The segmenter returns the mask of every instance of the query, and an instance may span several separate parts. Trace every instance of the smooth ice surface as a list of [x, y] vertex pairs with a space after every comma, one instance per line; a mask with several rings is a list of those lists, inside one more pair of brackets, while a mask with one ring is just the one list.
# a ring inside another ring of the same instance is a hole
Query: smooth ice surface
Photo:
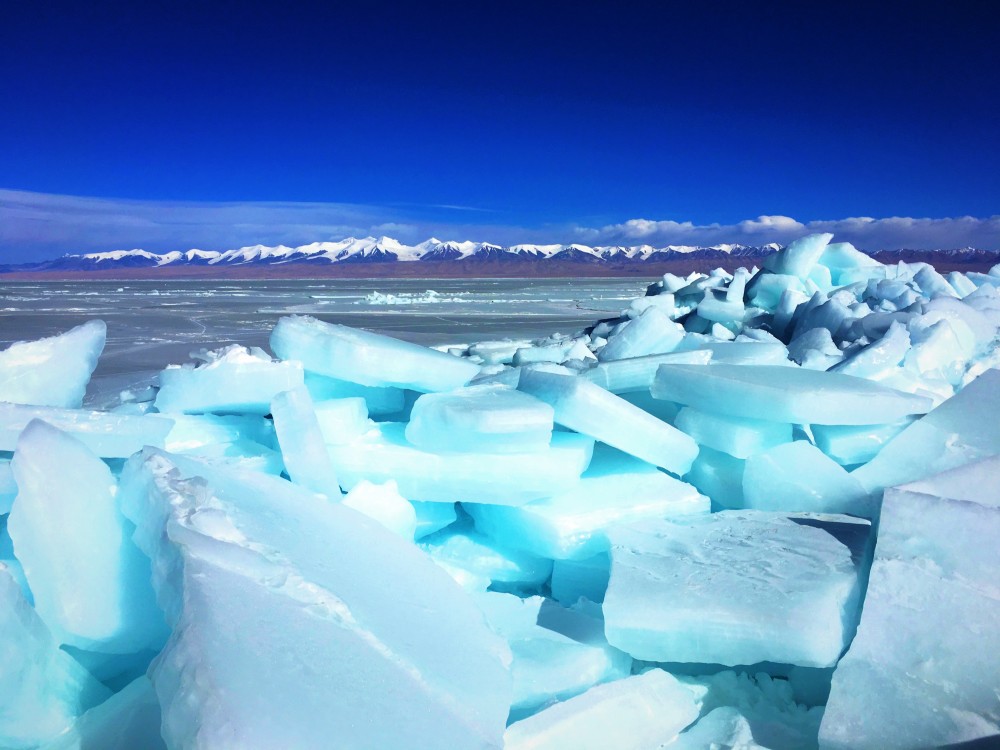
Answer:
[[550, 443], [553, 426], [553, 410], [551, 406], [527, 394], [499, 385], [492, 384], [466, 387], [443, 393], [431, 393], [420, 396], [414, 403], [405, 432], [408, 441], [419, 448], [433, 452], [488, 453], [520, 453], [546, 449]]
[[0, 459], [0, 515], [9, 513], [13, 502], [17, 492], [17, 486], [10, 465], [10, 459]]
[[853, 472], [854, 476], [870, 491], [920, 479], [985, 457], [1000, 454], [1000, 371], [991, 369], [986, 371], [956, 395], [904, 430], [891, 440], [872, 461]]
[[683, 407], [673, 422], [676, 427], [690, 436], [700, 445], [724, 452], [737, 458], [744, 458], [792, 440], [792, 425], [778, 422], [729, 417], [699, 411], [690, 407]]
[[655, 377], [656, 371], [660, 364], [689, 364], [693, 365], [706, 364], [712, 359], [713, 353], [709, 350], [694, 350], [690, 351], [647, 356], [614, 361], [602, 362], [584, 372], [582, 376], [605, 389], [617, 394], [648, 391]]
[[848, 466], [866, 463], [872, 460], [884, 446], [912, 422], [912, 417], [898, 422], [882, 425], [812, 425], [811, 429], [817, 445], [824, 453], [841, 465]]
[[368, 386], [395, 386], [425, 392], [449, 390], [467, 384], [479, 371], [479, 367], [471, 362], [438, 351], [386, 336], [340, 325], [328, 324], [306, 316], [290, 316], [279, 320], [271, 335], [271, 348], [282, 360], [300, 360], [307, 371]]
[[[727, 511], [612, 528], [611, 577], [604, 604], [608, 642], [639, 659], [662, 662], [686, 662], [746, 665], [764, 661], [822, 667], [835, 664], [852, 630], [859, 590], [852, 550], [831, 533], [839, 522], [859, 526], [863, 523], [846, 517], [818, 517], [807, 522], [783, 514], [758, 511]], [[831, 530], [822, 529], [824, 519]]]
[[164, 623], [156, 607], [150, 581], [149, 562], [131, 542], [126, 522], [115, 504], [115, 479], [105, 464], [77, 440], [41, 421], [32, 421], [22, 433], [12, 464], [19, 491], [9, 518], [8, 529], [35, 600], [35, 607], [59, 643], [109, 653], [127, 653], [161, 645], [166, 635]]
[[826, 251], [833, 234], [825, 233], [807, 235], [792, 242], [780, 253], [769, 256], [763, 263], [764, 268], [774, 273], [795, 276], [801, 279], [807, 278], [810, 272]]
[[687, 435], [636, 407], [619, 397], [580, 377], [537, 371], [522, 371], [517, 388], [551, 405], [555, 411], [555, 422], [679, 475], [687, 473], [698, 451], [697, 444]]
[[[1000, 740], [1000, 629], [1000, 586], [996, 580], [1000, 564], [1000, 506], [889, 488], [884, 497], [873, 565], [858, 634], [834, 673], [831, 692], [819, 735], [823, 748], [904, 748], [949, 746], [988, 737], [986, 747]], [[969, 479], [982, 476], [982, 467], [970, 467]], [[991, 473], [988, 493], [996, 494], [996, 475]], [[947, 479], [962, 482], [959, 471]]]
[[1000, 456], [994, 456], [903, 485], [898, 489], [955, 500], [969, 501], [992, 507], [1000, 507]]
[[646, 310], [637, 318], [631, 321], [600, 350], [597, 356], [601, 362], [620, 360], [636, 357], [669, 353], [675, 349], [682, 339], [684, 334], [683, 328], [658, 309], [651, 307]]
[[93, 705], [105, 699], [110, 694], [86, 670], [62, 650], [36, 612], [24, 598], [21, 591], [4, 564], [0, 561], [0, 747], [16, 749], [35, 747], [67, 730], [77, 716]]
[[371, 428], [372, 424], [368, 417], [369, 412], [364, 398], [358, 397], [341, 398], [313, 401], [314, 410], [324, 442], [330, 444], [339, 444], [348, 443], [358, 438]]
[[163, 711], [163, 734], [169, 747], [212, 747], [499, 748], [510, 699], [507, 646], [489, 631], [479, 611], [446, 574], [417, 549], [362, 514], [272, 477], [208, 469], [194, 461], [150, 451], [132, 459], [122, 479], [122, 506], [137, 525], [136, 540], [154, 560], [154, 583], [174, 627], [172, 638], [149, 671]]
[[161, 714], [156, 695], [148, 678], [142, 675], [104, 702], [88, 711], [75, 723], [69, 731], [50, 743], [44, 745], [42, 750], [167, 750], [160, 733]]
[[104, 412], [0, 403], [0, 451], [14, 451], [21, 433], [33, 419], [39, 419], [73, 436], [102, 458], [125, 458], [147, 446], [162, 447], [174, 424], [170, 418], [153, 415], [129, 415]]
[[396, 414], [403, 410], [405, 403], [405, 390], [400, 388], [367, 386], [312, 373], [306, 371], [305, 384], [314, 400], [318, 402], [327, 400], [344, 399], [360, 397], [364, 400], [369, 416], [383, 416]]
[[555, 559], [584, 559], [609, 550], [606, 529], [614, 524], [693, 513], [703, 513], [709, 511], [709, 501], [693, 487], [670, 476], [647, 463], [609, 448], [601, 447], [579, 483], [566, 492], [517, 507], [494, 505], [465, 505], [475, 521], [477, 528], [507, 545], [526, 550], [538, 555]]
[[871, 518], [876, 509], [867, 492], [851, 474], [813, 445], [805, 441], [798, 441], [781, 445], [747, 459], [743, 477], [743, 489], [744, 507], [760, 510], [849, 514]]
[[343, 499], [343, 504], [372, 518], [391, 531], [408, 540], [413, 540], [417, 529], [417, 514], [412, 504], [399, 494], [396, 482], [391, 480], [383, 484], [375, 484], [365, 481], [359, 482]]
[[655, 397], [692, 406], [702, 411], [736, 417], [788, 423], [851, 425], [893, 422], [911, 414], [921, 414], [931, 409], [931, 401], [926, 398], [894, 390], [862, 378], [795, 367], [714, 364], [707, 367], [661, 365], [651, 391]]
[[159, 380], [160, 387], [155, 400], [156, 408], [161, 412], [202, 413], [211, 412], [267, 415], [274, 395], [303, 385], [303, 367], [297, 362], [275, 361], [262, 350], [234, 345], [221, 350], [198, 353], [198, 363], [181, 366], [169, 366], [160, 373]]
[[554, 599], [567, 606], [576, 603], [581, 597], [593, 602], [603, 602], [610, 574], [610, 558], [608, 552], [580, 560], [554, 560], [550, 588]]
[[331, 500], [340, 500], [341, 492], [309, 393], [305, 386], [301, 385], [295, 389], [276, 394], [270, 408], [286, 470], [292, 481], [313, 492], [321, 493]]
[[457, 524], [421, 540], [420, 547], [445, 569], [463, 571], [475, 579], [484, 580], [488, 583], [508, 585], [515, 584], [528, 588], [535, 588], [549, 579], [552, 569], [552, 561], [517, 548], [512, 548], [492, 539], [466, 524]]
[[23, 404], [70, 408], [79, 408], [82, 404], [86, 388], [105, 344], [107, 328], [102, 320], [93, 320], [59, 335], [34, 341], [16, 342], [0, 353], [0, 401]]
[[698, 717], [700, 706], [698, 691], [684, 685], [666, 671], [654, 669], [645, 673], [597, 686], [574, 698], [554, 705], [528, 718], [510, 725], [505, 734], [504, 750], [553, 750], [557, 748], [572, 748], [576, 750], [646, 750], [671, 741]]
[[350, 444], [328, 446], [335, 470], [345, 489], [350, 489], [363, 479], [378, 483], [395, 479], [402, 495], [409, 500], [451, 503], [461, 501], [516, 505], [556, 494], [576, 484], [591, 460], [593, 439], [568, 433], [555, 433], [550, 448], [528, 454], [438, 454], [420, 450], [406, 441], [404, 434], [405, 425], [400, 423], [381, 423], [360, 439]]

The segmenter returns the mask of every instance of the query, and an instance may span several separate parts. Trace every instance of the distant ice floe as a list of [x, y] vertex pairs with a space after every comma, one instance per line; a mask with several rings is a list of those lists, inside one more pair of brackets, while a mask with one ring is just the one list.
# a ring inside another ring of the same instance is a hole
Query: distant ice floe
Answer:
[[391, 294], [375, 291], [367, 295], [363, 299], [355, 301], [354, 304], [380, 305], [416, 305], [442, 303], [465, 303], [470, 301], [466, 296], [458, 295], [443, 295], [433, 290], [427, 290], [423, 292]]
[[[652, 748], [911, 748], [995, 744], [1000, 738], [1000, 290], [1000, 271], [942, 274], [926, 263], [885, 266], [828, 235], [811, 235], [769, 258], [764, 268], [664, 276], [617, 314], [575, 333], [430, 348], [306, 316], [283, 316], [271, 332], [270, 350], [235, 346], [193, 352], [191, 362], [163, 368], [155, 388], [141, 382], [90, 410], [80, 404], [105, 340], [104, 324], [95, 320], [57, 337], [14, 344], [0, 355], [0, 746], [14, 748], [476, 748], [500, 750], [648, 750]], [[359, 304], [423, 304], [453, 300], [428, 292], [372, 296]]]

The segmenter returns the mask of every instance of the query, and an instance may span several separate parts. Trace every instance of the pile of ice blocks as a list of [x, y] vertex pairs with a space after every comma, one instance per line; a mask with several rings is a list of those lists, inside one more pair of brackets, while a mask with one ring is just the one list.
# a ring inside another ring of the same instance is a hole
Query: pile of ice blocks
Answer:
[[925, 264], [885, 266], [827, 235], [812, 235], [769, 258], [763, 269], [663, 277], [616, 319], [532, 343], [497, 341], [431, 349], [306, 317], [283, 318], [272, 332], [271, 353], [238, 347], [194, 353], [192, 363], [165, 368], [156, 387], [123, 392], [106, 411], [82, 408], [87, 385], [104, 344], [105, 325], [95, 320], [58, 337], [12, 345], [0, 358], [0, 748], [153, 748], [462, 748], [652, 750], [656, 748], [909, 748], [948, 745], [1000, 736], [1000, 371], [1000, 272], [942, 274]]

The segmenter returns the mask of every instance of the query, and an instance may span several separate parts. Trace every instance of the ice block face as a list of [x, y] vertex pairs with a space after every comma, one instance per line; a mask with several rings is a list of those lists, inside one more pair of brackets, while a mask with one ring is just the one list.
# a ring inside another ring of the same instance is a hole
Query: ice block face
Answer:
[[333, 466], [323, 440], [323, 435], [307, 389], [302, 385], [297, 388], [276, 395], [269, 409], [272, 415], [286, 470], [292, 481], [310, 491], [322, 494], [331, 500], [340, 500], [341, 492]]
[[303, 371], [300, 363], [275, 361], [262, 350], [234, 345], [217, 351], [198, 353], [198, 364], [168, 367], [159, 374], [160, 389], [157, 394], [155, 404], [160, 413], [236, 413], [265, 415], [269, 413], [271, 400], [279, 393], [303, 385]]
[[673, 351], [683, 338], [684, 332], [682, 327], [675, 323], [665, 314], [655, 307], [650, 307], [637, 318], [630, 322], [616, 334], [612, 336], [598, 354], [598, 359], [603, 362], [649, 355], [664, 354]]
[[68, 408], [80, 408], [87, 386], [105, 344], [106, 326], [102, 320], [92, 320], [63, 334], [30, 342], [16, 342], [0, 353], [0, 401], [13, 403]]
[[469, 361], [418, 345], [362, 330], [340, 325], [328, 324], [306, 316], [292, 316], [280, 319], [271, 336], [271, 348], [282, 360], [298, 360], [310, 372], [367, 386], [394, 386], [424, 392], [446, 391], [467, 384], [479, 371], [479, 367]]
[[585, 436], [556, 432], [548, 449], [528, 454], [451, 453], [439, 454], [421, 450], [406, 441], [402, 423], [381, 423], [362, 438], [348, 445], [327, 445], [335, 469], [344, 489], [350, 489], [363, 479], [378, 483], [395, 480], [402, 495], [411, 501], [448, 503], [461, 502], [519, 505], [563, 491], [576, 484], [589, 463], [593, 450], [593, 440]]
[[62, 650], [36, 612], [24, 598], [21, 591], [4, 564], [0, 561], [0, 746], [17, 750], [36, 747], [66, 731], [78, 715], [108, 697], [109, 692], [80, 665]]
[[511, 695], [507, 645], [488, 629], [480, 612], [452, 580], [419, 550], [361, 514], [272, 477], [222, 471], [152, 451], [133, 458], [122, 477], [122, 504], [137, 526], [136, 538], [154, 560], [155, 584], [174, 625], [173, 637], [149, 671], [163, 712], [163, 735], [168, 747], [221, 747], [500, 748]]
[[878, 509], [859, 482], [842, 467], [806, 440], [785, 444], [747, 458], [743, 479], [744, 507], [761, 510], [845, 514], [871, 518]]
[[107, 700], [84, 713], [70, 730], [45, 746], [45, 750], [167, 750], [160, 733], [161, 715], [159, 704], [151, 683], [143, 674]]
[[368, 412], [365, 400], [361, 396], [318, 401], [314, 400], [313, 404], [323, 441], [330, 444], [342, 444], [352, 442], [370, 429], [372, 424], [368, 417]]
[[[826, 668], [836, 663], [852, 631], [859, 594], [858, 574], [850, 548], [833, 534], [842, 532], [837, 523], [867, 530], [868, 523], [842, 516], [798, 520], [783, 514], [758, 511], [727, 511], [613, 528], [611, 577], [604, 604], [608, 642], [638, 659], [661, 662], [683, 662], [749, 665], [764, 661]], [[813, 524], [821, 525], [828, 519], [828, 531]]]
[[446, 393], [428, 393], [418, 398], [413, 406], [408, 424], [405, 431], [407, 440], [420, 449], [438, 453], [521, 453], [547, 449], [551, 440], [553, 425], [553, 410], [551, 406], [527, 394], [499, 385], [481, 385], [457, 389]]
[[372, 518], [391, 531], [408, 540], [413, 540], [417, 529], [417, 516], [412, 504], [399, 494], [395, 481], [391, 481], [378, 485], [362, 480], [343, 498], [343, 504]]
[[11, 468], [9, 459], [0, 459], [0, 515], [9, 513], [13, 502], [17, 492], [17, 488]]
[[658, 470], [652, 465], [611, 449], [604, 448], [595, 453], [594, 460], [577, 485], [564, 493], [516, 507], [493, 505], [465, 505], [480, 530], [502, 543], [553, 559], [584, 559], [609, 550], [607, 529], [614, 524], [686, 514], [709, 512], [709, 501], [693, 487]]
[[[483, 590], [490, 585], [500, 586], [504, 590], [534, 590], [549, 579], [552, 569], [552, 561], [517, 548], [511, 548], [484, 535], [465, 523], [460, 523], [420, 540], [420, 546], [433, 559], [460, 581], [481, 581], [485, 583]], [[463, 572], [468, 575], [454, 575], [454, 571]]]
[[1000, 555], [996, 542], [1000, 531], [1000, 507], [890, 488], [885, 493], [873, 566], [858, 633], [836, 671], [820, 731], [821, 746], [832, 748], [899, 748], [961, 746], [974, 740], [1000, 735], [1000, 706], [995, 689], [1000, 682], [1000, 590], [997, 583]]
[[931, 399], [894, 390], [862, 378], [795, 367], [771, 366], [740, 366], [715, 364], [705, 367], [678, 365], [661, 365], [651, 390], [655, 397], [688, 405], [702, 411], [734, 417], [798, 424], [858, 425], [893, 422], [913, 414], [921, 414], [931, 410]]
[[647, 356], [599, 363], [582, 374], [582, 376], [605, 389], [617, 394], [641, 392], [648, 392], [660, 364], [690, 364], [694, 365], [707, 364], [712, 358], [714, 352], [706, 349]]
[[785, 443], [792, 442], [792, 425], [775, 422], [727, 417], [699, 411], [690, 407], [684, 407], [678, 414], [674, 423], [677, 428], [689, 435], [701, 446], [707, 446], [735, 457], [744, 459], [752, 455]]
[[155, 415], [130, 415], [102, 412], [0, 403], [0, 451], [14, 451], [21, 433], [33, 419], [41, 420], [76, 438], [101, 458], [125, 458], [142, 449], [145, 445], [162, 447], [174, 424], [171, 419]]
[[150, 582], [149, 562], [129, 539], [129, 530], [115, 503], [115, 480], [107, 466], [79, 441], [41, 421], [32, 421], [22, 433], [12, 464], [19, 491], [9, 518], [8, 530], [34, 596], [36, 609], [59, 643], [106, 653], [128, 653], [161, 646], [166, 636], [165, 624], [156, 605]]
[[987, 457], [1000, 454], [1000, 370], [987, 370], [956, 395], [919, 420], [910, 425], [885, 445], [879, 454], [867, 464], [851, 473], [865, 488], [872, 491], [916, 480]]
[[828, 233], [821, 233], [806, 236], [798, 239], [789, 244], [782, 252], [770, 256], [763, 262], [764, 268], [774, 273], [795, 276], [803, 280], [807, 278], [815, 265], [823, 256], [833, 235]]
[[582, 378], [538, 371], [523, 371], [517, 388], [551, 405], [554, 409], [557, 423], [607, 444], [647, 462], [681, 476], [688, 471], [698, 452], [697, 444], [690, 437], [617, 396]]
[[320, 375], [306, 371], [305, 384], [315, 402], [337, 400], [360, 397], [364, 400], [368, 415], [375, 417], [397, 414], [404, 409], [406, 391], [400, 388], [366, 386]]
[[580, 560], [554, 560], [550, 585], [553, 598], [564, 605], [569, 606], [575, 604], [581, 598], [598, 603], [603, 602], [610, 575], [610, 557], [608, 553], [602, 553], [593, 557]]
[[828, 456], [843, 466], [859, 465], [871, 461], [887, 443], [914, 421], [911, 417], [898, 422], [882, 425], [841, 426], [835, 425], [813, 425], [812, 430], [817, 446]]
[[697, 691], [683, 684], [664, 670], [654, 669], [645, 673], [597, 686], [574, 698], [554, 705], [528, 718], [510, 725], [505, 734], [504, 750], [541, 750], [545, 748], [573, 748], [577, 750], [604, 750], [613, 747], [619, 750], [642, 750], [667, 744], [674, 740], [681, 731], [698, 718], [700, 703]]

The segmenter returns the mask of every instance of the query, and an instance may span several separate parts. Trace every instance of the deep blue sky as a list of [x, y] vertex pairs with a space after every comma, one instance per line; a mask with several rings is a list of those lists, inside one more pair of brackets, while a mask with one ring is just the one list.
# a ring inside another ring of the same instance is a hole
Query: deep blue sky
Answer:
[[860, 216], [987, 217], [1000, 213], [1000, 11], [990, 2], [845, 4], [468, 2], [277, 4], [260, 11], [245, 3], [1, 3], [0, 8], [0, 188], [43, 193], [166, 201], [311, 201], [377, 205], [435, 222], [532, 227], [554, 224], [600, 226], [637, 218], [727, 224], [764, 214], [790, 216], [802, 221]]

